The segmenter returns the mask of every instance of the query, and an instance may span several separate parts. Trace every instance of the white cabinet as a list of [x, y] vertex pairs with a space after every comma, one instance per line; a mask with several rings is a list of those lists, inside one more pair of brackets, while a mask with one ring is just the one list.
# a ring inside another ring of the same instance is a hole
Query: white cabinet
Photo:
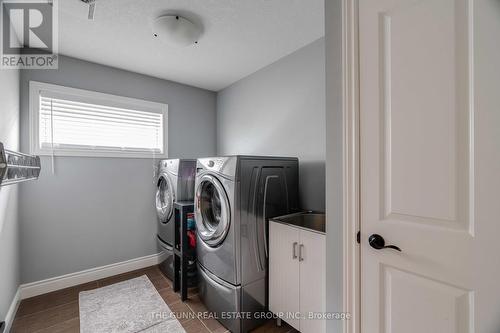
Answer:
[[[295, 228], [290, 228], [285, 225], [271, 222], [269, 226], [269, 296], [270, 310], [275, 313], [281, 312], [291, 314], [299, 312], [299, 267], [297, 258], [299, 241], [299, 230]], [[289, 319], [287, 318], [286, 322], [299, 331], [299, 320]], [[295, 257], [294, 254], [294, 246], [295, 248]]]
[[[326, 332], [325, 320], [316, 318], [311, 319], [311, 315], [322, 315], [325, 311], [325, 291], [326, 287], [325, 256], [325, 235], [320, 233], [297, 228], [293, 226], [271, 221], [269, 225], [269, 306], [271, 311], [276, 314], [284, 314], [283, 320], [302, 333], [317, 333]], [[297, 313], [300, 313], [300, 318], [294, 318]]]
[[[325, 311], [325, 305], [326, 299], [325, 295], [326, 289], [326, 260], [325, 235], [314, 232], [301, 230], [300, 233], [300, 246], [299, 251], [301, 260], [299, 266], [299, 295], [300, 313], [307, 318], [311, 314], [322, 315]], [[317, 319], [305, 319], [300, 322], [300, 331], [304, 333], [315, 332], [326, 332], [325, 320]]]

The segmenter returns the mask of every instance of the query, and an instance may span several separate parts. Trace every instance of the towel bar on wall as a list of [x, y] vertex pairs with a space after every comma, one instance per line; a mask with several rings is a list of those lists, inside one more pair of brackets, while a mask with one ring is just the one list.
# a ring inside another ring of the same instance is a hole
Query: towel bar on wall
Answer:
[[26, 181], [38, 179], [41, 169], [41, 165], [39, 156], [30, 155], [12, 151], [4, 149], [3, 145], [0, 141], [0, 186], [4, 186], [18, 183]]

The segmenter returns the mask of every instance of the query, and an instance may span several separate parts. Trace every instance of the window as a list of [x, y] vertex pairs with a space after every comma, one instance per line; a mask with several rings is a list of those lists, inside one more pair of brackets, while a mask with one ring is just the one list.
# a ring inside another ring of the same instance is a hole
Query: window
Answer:
[[167, 126], [167, 105], [158, 103], [83, 90], [37, 82], [30, 82], [30, 103], [31, 147], [34, 154], [44, 155], [71, 156], [135, 157], [149, 157], [153, 155], [161, 158], [167, 156], [166, 130]]

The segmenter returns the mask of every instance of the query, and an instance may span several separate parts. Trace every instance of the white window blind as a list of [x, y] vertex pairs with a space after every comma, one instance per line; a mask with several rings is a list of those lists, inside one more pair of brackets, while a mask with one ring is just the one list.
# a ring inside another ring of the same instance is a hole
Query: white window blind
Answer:
[[[34, 115], [38, 120], [37, 149], [41, 152], [65, 152], [69, 155], [106, 156], [128, 155], [132, 157], [150, 156], [154, 154], [160, 156], [165, 154], [164, 127], [166, 114], [160, 104], [136, 100], [130, 104], [131, 99], [85, 91], [85, 93], [75, 95], [53, 90], [40, 89], [33, 93], [38, 93], [38, 114]], [[72, 90], [71, 93], [75, 93], [75, 89], [65, 88]], [[141, 108], [141, 102], [146, 103]]]

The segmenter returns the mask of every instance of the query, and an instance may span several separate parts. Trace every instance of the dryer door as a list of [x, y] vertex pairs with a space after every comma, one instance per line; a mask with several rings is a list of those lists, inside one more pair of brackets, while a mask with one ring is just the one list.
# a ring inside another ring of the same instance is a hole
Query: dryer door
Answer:
[[161, 174], [158, 179], [156, 197], [156, 209], [157, 213], [160, 223], [167, 224], [171, 217], [173, 213], [174, 207], [175, 196], [173, 187], [169, 177], [165, 174]]
[[231, 216], [230, 215], [230, 207], [227, 195], [220, 181], [215, 177], [211, 175], [205, 175], [200, 178], [196, 191], [195, 210], [195, 217], [199, 236], [208, 246], [215, 247], [221, 244], [226, 236], [229, 229]]

